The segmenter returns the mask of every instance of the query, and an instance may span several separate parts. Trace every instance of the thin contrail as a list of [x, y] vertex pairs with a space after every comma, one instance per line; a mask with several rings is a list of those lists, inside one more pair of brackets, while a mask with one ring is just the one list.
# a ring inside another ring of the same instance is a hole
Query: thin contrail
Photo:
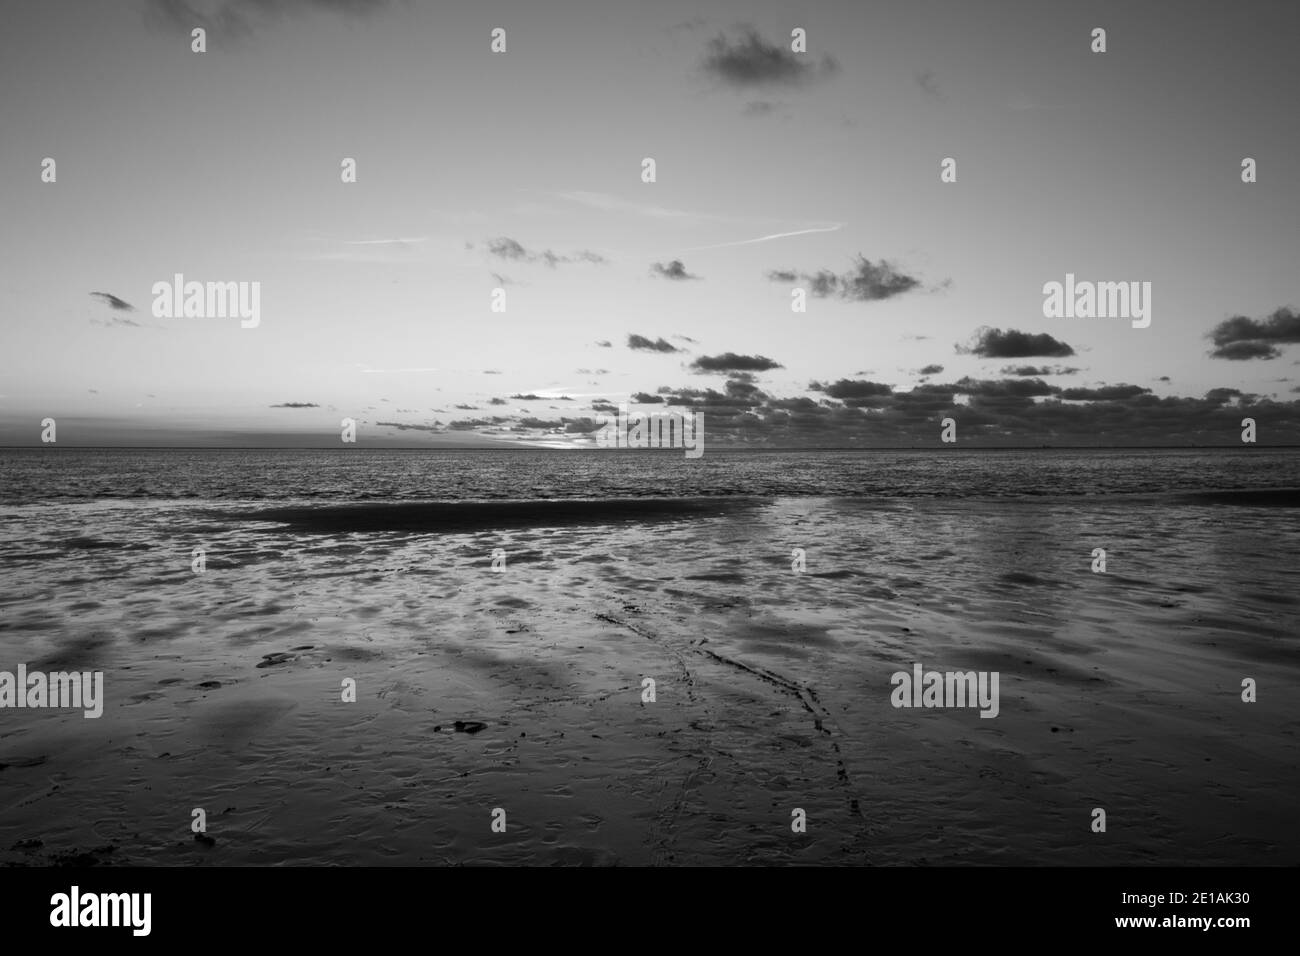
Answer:
[[689, 248], [681, 251], [689, 252], [759, 243], [776, 239], [815, 233], [821, 233], [837, 231], [843, 227], [844, 223], [838, 223], [827, 227], [818, 227], [768, 235], [751, 239], [716, 244]]

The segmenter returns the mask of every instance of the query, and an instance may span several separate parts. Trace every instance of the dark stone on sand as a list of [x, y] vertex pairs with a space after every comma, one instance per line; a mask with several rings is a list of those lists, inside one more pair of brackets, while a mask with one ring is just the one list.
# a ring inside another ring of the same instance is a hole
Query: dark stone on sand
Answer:
[[456, 732], [461, 732], [470, 734], [474, 734], [486, 729], [486, 724], [479, 721], [464, 721], [458, 720], [454, 722], [453, 727]]
[[221, 682], [216, 680], [202, 681], [196, 685], [196, 689], [218, 689], [223, 686]]
[[196, 833], [194, 836], [194, 841], [206, 847], [210, 847], [215, 846], [216, 842], [215, 838], [211, 837], [204, 833]]
[[10, 848], [13, 850], [29, 851], [37, 849], [44, 845], [42, 840], [38, 839], [19, 840]]
[[262, 661], [255, 666], [258, 668], [264, 668], [273, 666], [290, 661], [294, 659], [294, 655], [282, 652], [278, 652], [264, 655]]

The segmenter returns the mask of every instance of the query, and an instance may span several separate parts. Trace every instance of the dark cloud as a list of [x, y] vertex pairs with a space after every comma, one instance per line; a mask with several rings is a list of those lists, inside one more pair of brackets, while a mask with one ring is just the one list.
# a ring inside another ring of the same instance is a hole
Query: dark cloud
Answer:
[[581, 262], [602, 264], [607, 261], [596, 253], [584, 250], [569, 256], [560, 255], [550, 250], [535, 252], [529, 250], [516, 240], [508, 237], [498, 237], [487, 241], [487, 249], [489, 253], [503, 259], [521, 262], [540, 262], [552, 268], [559, 264], [567, 264]]
[[481, 410], [476, 406], [466, 404], [457, 404], [452, 407], [458, 410]]
[[595, 344], [599, 347], [606, 348], [612, 347], [612, 343], [608, 340], [597, 340]]
[[272, 408], [316, 408], [320, 407], [317, 403], [297, 402], [287, 402], [270, 406]]
[[636, 334], [629, 334], [627, 342], [628, 349], [643, 351], [651, 351], [663, 353], [674, 353], [682, 351], [661, 337], [655, 340]]
[[708, 42], [702, 66], [705, 72], [724, 84], [738, 88], [778, 85], [795, 87], [829, 77], [837, 71], [838, 66], [832, 58], [825, 56], [818, 62], [812, 61], [808, 55], [791, 52], [788, 43], [784, 45], [768, 43], [751, 27], [743, 27], [738, 38], [732, 40], [721, 34]]
[[957, 393], [992, 398], [1025, 398], [1047, 396], [1060, 391], [1037, 378], [1018, 378], [998, 380], [975, 380], [964, 376], [952, 386]]
[[942, 373], [944, 370], [944, 366], [937, 364], [931, 364], [925, 366], [918, 370], [918, 374], [928, 376]]
[[1150, 393], [1150, 389], [1134, 385], [1118, 385], [1093, 388], [1078, 387], [1066, 389], [1060, 392], [1061, 399], [1071, 401], [1124, 400]]
[[667, 264], [655, 263], [651, 265], [651, 274], [673, 280], [685, 280], [698, 279], [698, 276], [688, 273], [680, 260], [673, 260]]
[[899, 271], [897, 267], [883, 259], [875, 263], [860, 254], [855, 258], [852, 270], [840, 275], [824, 269], [814, 273], [797, 273], [793, 270], [769, 270], [766, 275], [771, 281], [790, 282], [800, 279], [807, 283], [811, 294], [819, 299], [836, 295], [849, 301], [878, 301], [895, 297], [918, 287], [921, 283], [918, 279]]
[[101, 292], [91, 292], [90, 295], [99, 299], [115, 310], [134, 312], [136, 308], [124, 300], [112, 294]]
[[1077, 373], [1079, 369], [1075, 367], [1068, 367], [1058, 366], [1052, 367], [1044, 366], [1022, 365], [1018, 366], [1012, 365], [1001, 368], [999, 373], [1003, 375], [1028, 376], [1061, 375], [1069, 375]]
[[[1218, 445], [1240, 447], [1240, 419], [1249, 416], [1268, 423], [1268, 441], [1277, 444], [1300, 443], [1300, 401], [1277, 402], [1230, 388], [1210, 389], [1203, 398], [1157, 397], [1139, 386], [1123, 385], [1061, 390], [1029, 375], [990, 380], [965, 378], [950, 384], [920, 384], [907, 391], [897, 391], [884, 382], [844, 379], [829, 383], [811, 382], [808, 395], [771, 395], [739, 376], [730, 378], [721, 389], [658, 387], [655, 393], [635, 392], [630, 401], [700, 411], [711, 447], [882, 447], [937, 446], [941, 418], [955, 418], [963, 446], [1011, 445], [1039, 447], [1044, 444], [1111, 446], [1162, 445]], [[456, 422], [446, 428], [453, 431], [480, 431], [516, 439], [568, 437], [580, 439], [599, 425], [592, 418], [538, 418], [527, 415]], [[592, 408], [608, 411], [614, 403], [599, 399]]]
[[1207, 335], [1217, 347], [1210, 353], [1212, 357], [1229, 360], [1276, 359], [1282, 354], [1277, 344], [1291, 344], [1300, 342], [1300, 314], [1291, 308], [1281, 307], [1264, 319], [1257, 320], [1244, 316], [1235, 316], [1220, 323]]
[[749, 356], [728, 352], [715, 356], [701, 356], [692, 363], [691, 367], [701, 372], [726, 372], [765, 371], [784, 367], [773, 360], [762, 356]]
[[495, 406], [499, 406], [508, 404], [507, 400], [498, 397], [494, 397], [489, 399], [489, 404]]
[[1215, 349], [1211, 354], [1214, 358], [1230, 360], [1246, 360], [1259, 359], [1270, 360], [1280, 357], [1282, 353], [1279, 349], [1265, 341], [1238, 341], [1223, 345]]
[[527, 394], [515, 394], [508, 397], [512, 400], [519, 401], [556, 401], [560, 400], [569, 401], [574, 401], [570, 396], [540, 396], [533, 393]]
[[1071, 357], [1075, 352], [1072, 347], [1046, 333], [1028, 333], [1016, 330], [1003, 331], [995, 328], [984, 327], [977, 330], [974, 343], [968, 347], [957, 346], [957, 352], [973, 354], [986, 358]]

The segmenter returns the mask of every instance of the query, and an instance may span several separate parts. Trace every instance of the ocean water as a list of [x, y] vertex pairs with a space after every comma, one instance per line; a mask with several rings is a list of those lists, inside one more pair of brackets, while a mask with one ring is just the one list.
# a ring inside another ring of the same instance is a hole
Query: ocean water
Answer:
[[1078, 495], [1258, 488], [1300, 487], [1300, 449], [999, 450], [712, 452], [692, 461], [679, 451], [645, 452], [590, 451], [252, 450], [50, 449], [0, 449], [0, 504], [82, 499], [143, 499], [263, 500], [267, 499], [428, 500], [722, 496], [1004, 497], [1026, 495]]
[[[0, 668], [102, 670], [108, 698], [100, 720], [58, 710], [0, 710], [0, 863], [346, 864], [553, 863], [1084, 864], [1297, 864], [1300, 576], [1300, 452], [1292, 450], [709, 453], [699, 460], [647, 453], [38, 450], [0, 452]], [[1000, 673], [1000, 714], [892, 707], [890, 675], [913, 667]], [[214, 846], [192, 840], [191, 810], [205, 807]], [[507, 834], [489, 830], [492, 809], [508, 811]], [[792, 809], [808, 813], [808, 833], [791, 833]], [[1257, 681], [1258, 702], [1241, 701], [1242, 678]], [[1107, 810], [1107, 833], [1090, 830], [1096, 807]], [[1106, 573], [1092, 572], [1095, 548], [1107, 550]], [[356, 681], [356, 702], [341, 701], [342, 681]], [[643, 700], [644, 679], [656, 681], [656, 701]]]

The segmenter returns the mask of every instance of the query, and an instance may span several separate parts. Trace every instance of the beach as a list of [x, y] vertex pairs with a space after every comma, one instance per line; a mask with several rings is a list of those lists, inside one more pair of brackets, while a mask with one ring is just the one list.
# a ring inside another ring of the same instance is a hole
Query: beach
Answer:
[[[0, 860], [6, 864], [395, 865], [464, 864], [1297, 865], [1300, 835], [1293, 823], [1298, 768], [1300, 532], [1291, 492], [1186, 488], [1160, 493], [938, 497], [807, 495], [633, 496], [511, 502], [80, 498], [6, 504], [0, 632], [6, 667], [104, 672], [103, 717], [56, 709], [0, 711]], [[891, 675], [914, 667], [1000, 674], [997, 719], [970, 708], [905, 709], [891, 705]], [[1242, 679], [1257, 681], [1258, 700], [1243, 702]], [[196, 808], [207, 818], [203, 840], [190, 828]], [[1105, 573], [1091, 570], [1096, 547], [1107, 550]], [[1093, 831], [1093, 809], [1105, 809], [1106, 831]]]

